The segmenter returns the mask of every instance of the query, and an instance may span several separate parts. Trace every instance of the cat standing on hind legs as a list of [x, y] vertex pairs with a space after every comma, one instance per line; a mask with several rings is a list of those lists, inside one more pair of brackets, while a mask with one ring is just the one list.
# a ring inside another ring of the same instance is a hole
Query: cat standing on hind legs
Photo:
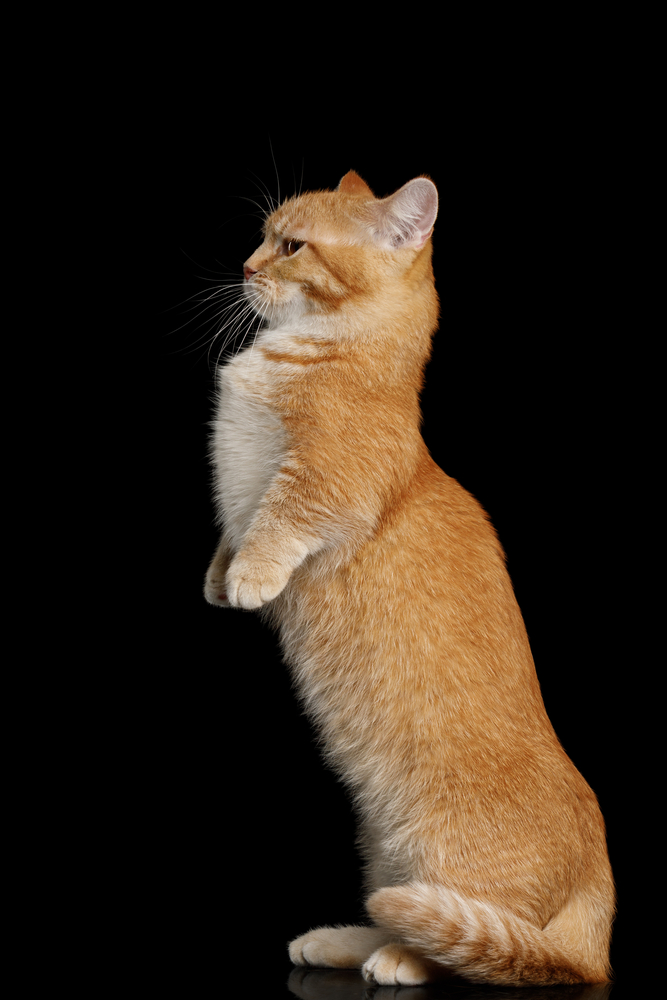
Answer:
[[358, 175], [350, 171], [335, 190], [309, 193], [288, 200], [266, 219], [262, 244], [244, 265], [244, 295], [265, 323], [253, 343], [221, 368], [212, 452], [222, 539], [206, 577], [205, 594], [211, 604], [258, 610], [275, 626], [300, 697], [323, 738], [326, 754], [356, 803], [372, 926], [313, 929], [289, 945], [294, 964], [361, 969], [367, 980], [381, 984], [430, 983], [448, 970], [472, 981], [501, 984], [606, 982], [614, 893], [603, 822], [595, 796], [560, 746], [546, 715], [524, 626], [494, 530], [477, 501], [433, 462], [420, 435], [419, 394], [439, 311], [431, 264], [431, 236], [439, 203], [434, 183], [421, 176], [380, 200]]

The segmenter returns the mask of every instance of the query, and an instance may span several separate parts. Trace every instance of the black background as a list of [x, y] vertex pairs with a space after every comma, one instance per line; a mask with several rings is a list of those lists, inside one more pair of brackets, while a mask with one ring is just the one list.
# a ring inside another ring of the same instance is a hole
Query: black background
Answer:
[[[339, 99], [287, 112], [248, 92], [198, 111], [183, 97], [162, 99], [127, 145], [137, 151], [132, 163], [133, 219], [128, 251], [138, 276], [141, 334], [153, 344], [146, 378], [148, 406], [136, 434], [144, 482], [140, 531], [145, 552], [140, 570], [143, 667], [130, 680], [132, 759], [128, 817], [121, 825], [146, 907], [161, 914], [156, 960], [191, 983], [212, 982], [262, 983], [250, 995], [283, 997], [289, 968], [284, 944], [313, 925], [356, 921], [363, 916], [352, 816], [342, 788], [321, 763], [312, 731], [295, 700], [274, 639], [254, 614], [209, 607], [202, 598], [203, 577], [216, 542], [206, 453], [215, 351], [201, 336], [190, 298], [240, 272], [258, 241], [258, 207], [267, 188], [272, 196], [336, 185], [344, 172], [355, 168], [379, 196], [390, 193], [411, 178], [426, 172], [439, 187], [440, 209], [434, 236], [434, 266], [442, 313], [423, 392], [424, 437], [436, 461], [482, 501], [499, 533], [533, 650], [547, 709], [562, 743], [598, 795], [608, 826], [610, 853], [622, 896], [632, 891], [626, 815], [635, 794], [627, 743], [632, 583], [618, 565], [628, 543], [628, 455], [633, 370], [618, 357], [617, 335], [632, 315], [617, 263], [621, 248], [615, 152], [619, 141], [610, 106], [545, 85], [536, 92], [489, 92], [464, 107], [405, 104], [382, 115], [372, 103]], [[621, 907], [612, 956], [621, 988], [634, 965], [627, 941], [632, 918]]]

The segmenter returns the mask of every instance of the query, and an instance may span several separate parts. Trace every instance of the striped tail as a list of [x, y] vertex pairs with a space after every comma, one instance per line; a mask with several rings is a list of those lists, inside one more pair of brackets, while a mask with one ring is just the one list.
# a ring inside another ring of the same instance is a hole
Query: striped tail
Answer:
[[[554, 921], [543, 930], [514, 915], [508, 910], [477, 900], [466, 898], [443, 886], [420, 883], [410, 883], [376, 890], [367, 901], [367, 911], [378, 925], [391, 931], [428, 958], [472, 982], [514, 985], [539, 985], [608, 982], [607, 957], [594, 954], [575, 953], [564, 941]], [[576, 923], [582, 915], [572, 912]]]

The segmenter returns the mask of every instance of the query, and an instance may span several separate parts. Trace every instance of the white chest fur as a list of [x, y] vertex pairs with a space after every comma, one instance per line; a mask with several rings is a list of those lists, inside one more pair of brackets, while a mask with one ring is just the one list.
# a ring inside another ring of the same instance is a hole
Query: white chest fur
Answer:
[[282, 465], [286, 449], [286, 435], [280, 418], [271, 408], [265, 368], [260, 354], [248, 349], [219, 370], [219, 401], [212, 444], [212, 455], [216, 476], [216, 498], [220, 516], [224, 523], [227, 535], [234, 549], [238, 549], [270, 484]]

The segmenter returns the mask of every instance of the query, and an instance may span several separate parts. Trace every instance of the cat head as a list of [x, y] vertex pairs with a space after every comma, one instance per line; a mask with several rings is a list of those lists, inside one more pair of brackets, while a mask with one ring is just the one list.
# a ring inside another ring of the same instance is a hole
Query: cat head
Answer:
[[400, 294], [402, 284], [424, 275], [432, 280], [430, 268], [430, 238], [437, 213], [438, 199], [436, 187], [427, 177], [414, 178], [388, 198], [377, 199], [369, 187], [353, 170], [343, 177], [335, 191], [311, 192], [289, 199], [265, 220], [263, 243], [246, 262], [244, 269], [244, 291], [254, 309], [269, 320], [283, 321], [289, 316], [307, 313], [331, 314], [351, 308], [358, 310], [366, 303], [385, 301]]

